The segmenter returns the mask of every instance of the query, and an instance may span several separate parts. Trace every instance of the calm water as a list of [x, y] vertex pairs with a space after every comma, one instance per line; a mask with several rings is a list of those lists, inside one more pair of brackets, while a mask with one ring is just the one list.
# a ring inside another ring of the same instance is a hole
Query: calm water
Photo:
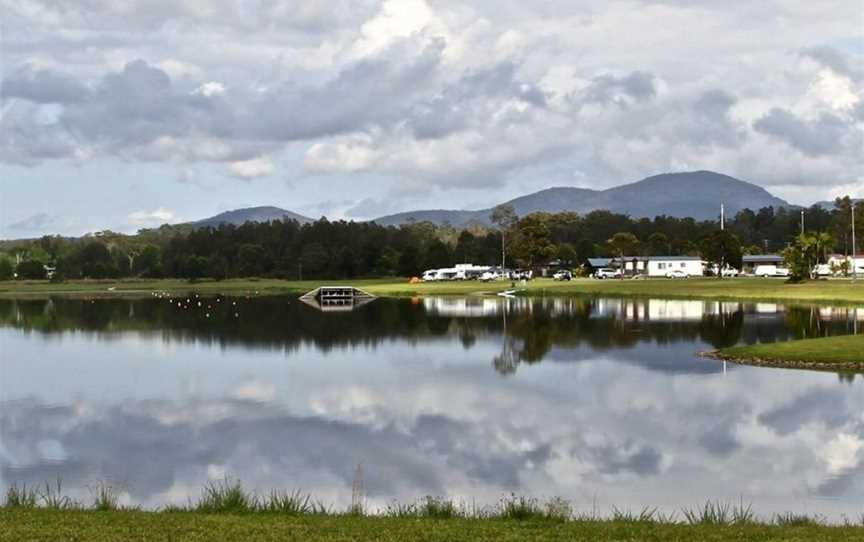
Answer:
[[86, 498], [92, 486], [104, 481], [122, 489], [124, 501], [151, 507], [197, 497], [205, 481], [230, 476], [259, 491], [300, 488], [340, 507], [349, 504], [356, 465], [363, 463], [365, 489], [371, 506], [432, 494], [492, 503], [505, 493], [568, 498], [581, 510], [658, 506], [667, 511], [716, 499], [749, 501], [760, 514], [787, 511], [856, 516], [864, 510], [864, 376], [742, 367], [699, 358], [696, 352], [738, 343], [855, 332], [855, 310], [693, 301], [589, 299], [464, 299], [378, 300], [348, 313], [322, 313], [289, 297], [142, 300], [0, 300], [0, 490], [13, 483], [32, 485], [61, 477], [66, 492]]

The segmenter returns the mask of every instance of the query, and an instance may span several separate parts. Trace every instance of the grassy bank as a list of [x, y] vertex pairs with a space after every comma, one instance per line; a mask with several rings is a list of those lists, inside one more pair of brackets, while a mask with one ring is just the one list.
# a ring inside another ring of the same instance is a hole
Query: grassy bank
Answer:
[[[154, 280], [90, 281], [70, 281], [62, 283], [39, 281], [0, 282], [0, 297], [57, 294], [99, 296], [135, 296], [148, 295], [154, 291], [216, 293], [301, 294], [323, 284], [329, 285], [350, 284], [364, 289], [376, 295], [405, 297], [431, 295], [461, 295], [492, 294], [514, 288], [509, 280], [487, 283], [475, 281], [409, 284], [406, 279], [368, 279], [333, 281], [288, 281], [272, 279], [243, 279], [190, 282], [176, 279]], [[565, 282], [557, 282], [550, 279], [539, 279], [515, 287], [527, 295], [594, 295], [729, 300], [767, 301], [836, 304], [864, 304], [864, 282], [855, 284], [848, 280], [813, 281], [800, 284], [788, 284], [778, 279], [741, 278], [721, 280], [701, 278], [682, 280], [655, 279], [643, 280], [605, 280], [581, 279]]]
[[262, 497], [246, 492], [237, 481], [207, 485], [196, 503], [153, 511], [120, 507], [116, 494], [108, 487], [99, 485], [89, 506], [71, 500], [49, 484], [42, 489], [10, 488], [0, 512], [0, 540], [282, 540], [331, 541], [364, 540], [386, 541], [533, 540], [757, 540], [833, 541], [860, 540], [864, 533], [864, 517], [848, 519], [843, 525], [828, 525], [818, 517], [791, 514], [777, 515], [766, 521], [758, 519], [748, 506], [708, 502], [704, 507], [682, 510], [679, 514], [663, 515], [649, 508], [637, 513], [614, 510], [609, 517], [575, 513], [568, 502], [557, 498], [544, 503], [513, 495], [501, 499], [497, 505], [480, 508], [430, 496], [410, 505], [394, 503], [375, 514], [364, 514], [360, 508], [337, 512], [300, 493], [275, 492]]
[[670, 540], [693, 541], [797, 541], [801, 542], [862, 540], [864, 528], [805, 525], [763, 525], [759, 524], [717, 525], [706, 524], [686, 525], [633, 520], [555, 522], [539, 520], [518, 521], [463, 519], [459, 518], [446, 520], [386, 517], [253, 515], [243, 514], [162, 513], [134, 511], [78, 511], [26, 509], [22, 510], [0, 510], [0, 540], [74, 540], [101, 541], [138, 540], [159, 541], [164, 540], [279, 541], [290, 540], [314, 542], [351, 541], [405, 542], [410, 541], [596, 541]]
[[794, 368], [864, 371], [864, 335], [841, 336], [732, 347], [721, 350], [715, 354], [722, 359], [755, 365]]

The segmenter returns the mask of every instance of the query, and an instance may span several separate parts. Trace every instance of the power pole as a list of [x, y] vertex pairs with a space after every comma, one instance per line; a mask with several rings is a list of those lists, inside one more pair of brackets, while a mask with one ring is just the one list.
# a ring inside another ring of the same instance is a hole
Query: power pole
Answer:
[[853, 278], [853, 283], [857, 281], [857, 264], [856, 255], [857, 249], [856, 245], [855, 228], [855, 203], [853, 200], [851, 207], [851, 216], [852, 218], [851, 222], [852, 234], [852, 256]]
[[725, 209], [724, 204], [721, 203], [720, 208], [720, 227], [721, 231], [725, 231]]
[[805, 231], [805, 212], [802, 208], [801, 213], [801, 233], [803, 234]]

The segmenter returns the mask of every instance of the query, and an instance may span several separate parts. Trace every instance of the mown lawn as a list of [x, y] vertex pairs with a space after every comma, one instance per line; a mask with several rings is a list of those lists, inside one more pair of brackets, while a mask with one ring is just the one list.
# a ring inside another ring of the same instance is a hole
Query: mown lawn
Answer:
[[816, 365], [820, 368], [838, 367], [864, 370], [864, 335], [850, 335], [798, 340], [733, 347], [720, 350], [719, 354], [726, 359], [780, 366], [806, 367], [810, 365]]
[[193, 512], [166, 512], [57, 510], [33, 508], [33, 509], [0, 509], [0, 541], [53, 540], [76, 541], [212, 541], [306, 541], [310, 542], [355, 541], [401, 542], [416, 541], [496, 541], [752, 541], [859, 541], [864, 539], [864, 527], [787, 526], [751, 524], [731, 525], [690, 525], [627, 521], [577, 521], [567, 522], [544, 520], [446, 519], [333, 516], [289, 516], [274, 514], [208, 514]]
[[283, 294], [301, 294], [322, 285], [353, 285], [380, 296], [467, 295], [496, 293], [516, 288], [522, 295], [596, 295], [730, 300], [777, 301], [809, 303], [864, 304], [864, 281], [854, 283], [850, 280], [811, 281], [800, 284], [788, 284], [781, 279], [741, 278], [720, 280], [707, 278], [679, 280], [658, 279], [640, 280], [605, 280], [581, 279], [565, 282], [557, 282], [550, 279], [538, 279], [523, 285], [502, 281], [487, 283], [473, 281], [409, 284], [407, 279], [390, 278], [331, 281], [289, 281], [273, 279], [241, 279], [191, 282], [175, 279], [156, 280], [78, 281], [51, 283], [44, 281], [0, 282], [0, 297], [55, 294], [113, 296], [126, 295], [141, 296], [156, 291], [216, 293], [256, 293], [260, 295]]

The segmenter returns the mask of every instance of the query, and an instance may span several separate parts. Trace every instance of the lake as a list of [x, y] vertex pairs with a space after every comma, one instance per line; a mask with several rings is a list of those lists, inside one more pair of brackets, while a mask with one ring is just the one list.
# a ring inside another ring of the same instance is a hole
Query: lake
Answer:
[[157, 293], [146, 299], [76, 299], [0, 300], [0, 489], [61, 479], [65, 493], [87, 500], [95, 485], [105, 482], [122, 491], [122, 502], [152, 507], [195, 499], [207, 480], [238, 479], [251, 490], [300, 489], [338, 507], [348, 506], [358, 465], [362, 465], [362, 486], [371, 507], [435, 494], [490, 505], [506, 494], [567, 498], [580, 511], [641, 510], [646, 505], [670, 512], [716, 499], [750, 503], [760, 515], [789, 511], [858, 518], [864, 499], [864, 375], [746, 367], [700, 358], [696, 353], [734, 344], [856, 332], [864, 322], [864, 310], [703, 301], [586, 298], [544, 299], [485, 297], [459, 298], [379, 299], [348, 312], [321, 312], [290, 297], [170, 297]]

